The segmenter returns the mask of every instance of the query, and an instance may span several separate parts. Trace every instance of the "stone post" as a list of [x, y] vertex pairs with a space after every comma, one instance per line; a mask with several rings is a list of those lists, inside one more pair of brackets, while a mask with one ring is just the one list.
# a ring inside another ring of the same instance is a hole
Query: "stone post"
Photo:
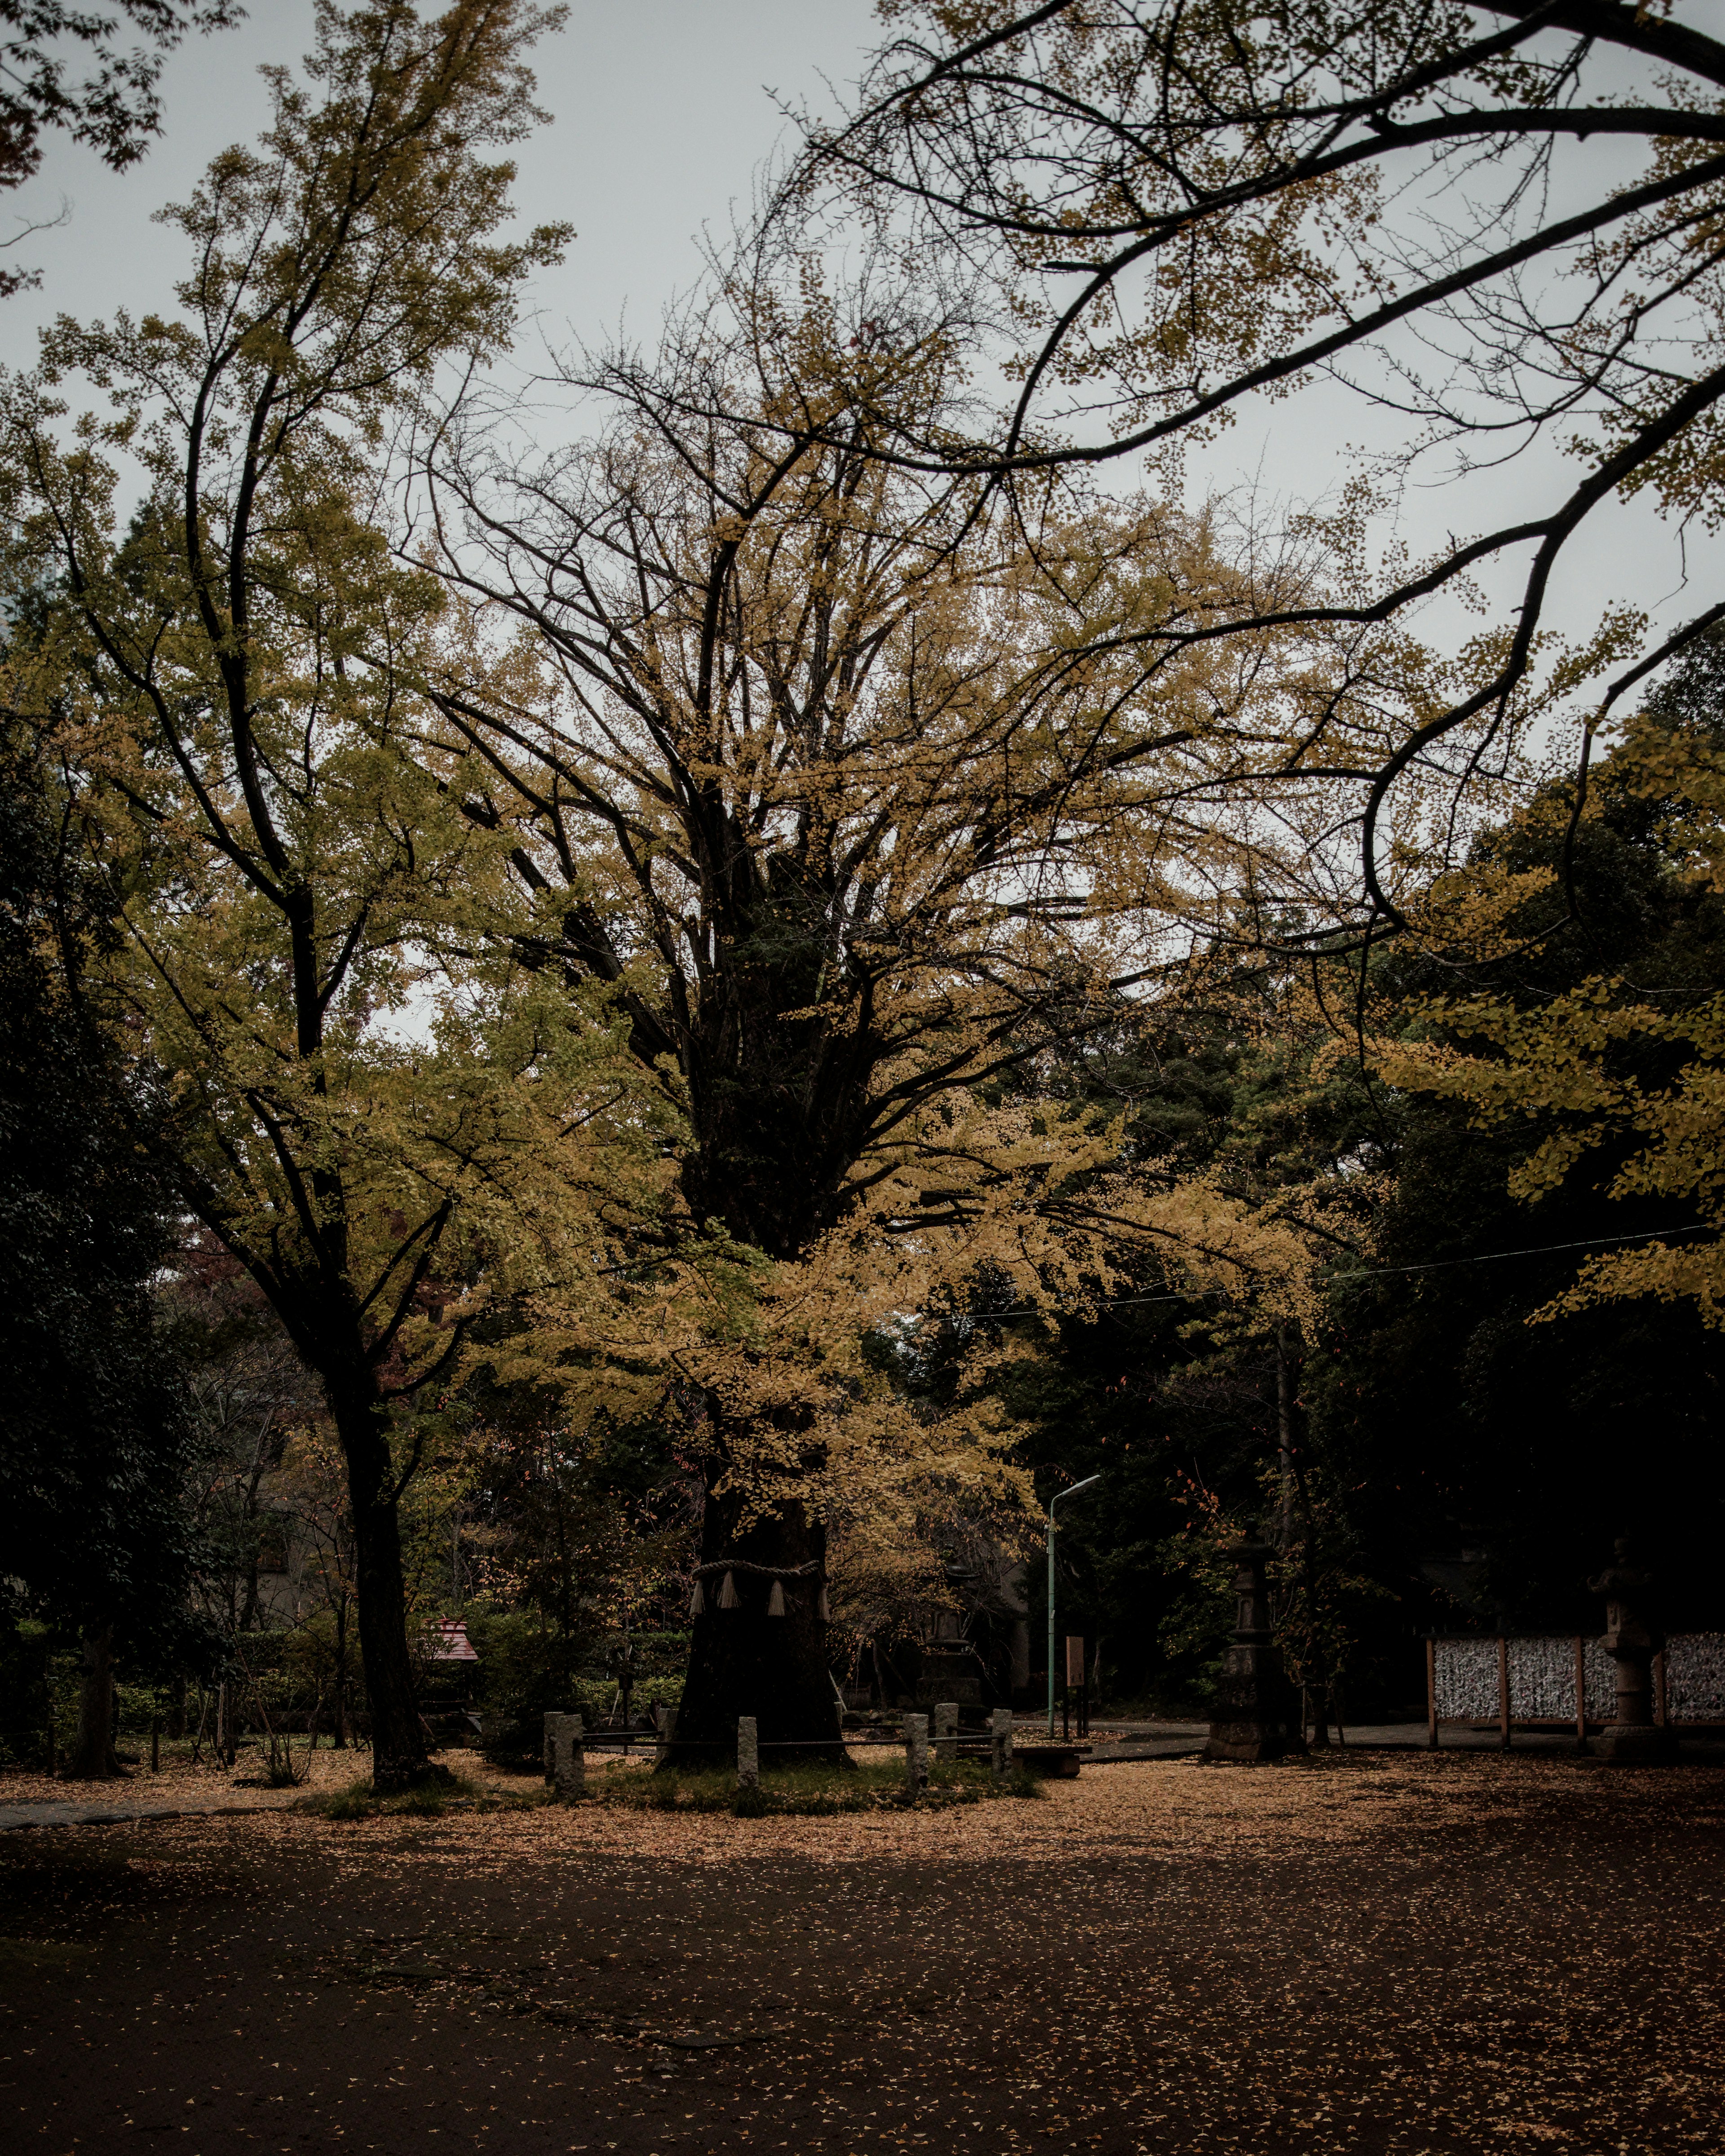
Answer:
[[758, 1788], [759, 1778], [757, 1726], [756, 1717], [740, 1717], [737, 1724], [737, 1779], [738, 1789]]
[[545, 1718], [547, 1748], [551, 1772], [547, 1778], [554, 1788], [559, 1803], [574, 1802], [584, 1795], [584, 1723], [579, 1712], [547, 1713]]
[[950, 1764], [956, 1763], [958, 1756], [957, 1738], [958, 1707], [955, 1702], [936, 1704], [933, 1709], [933, 1756], [937, 1762]]
[[1600, 1757], [1621, 1763], [1650, 1763], [1670, 1760], [1676, 1748], [1671, 1730], [1654, 1722], [1650, 1669], [1664, 1639], [1650, 1616], [1651, 1577], [1630, 1563], [1628, 1543], [1620, 1538], [1615, 1544], [1615, 1563], [1589, 1584], [1589, 1591], [1607, 1598], [1607, 1624], [1602, 1644], [1616, 1666], [1616, 1717], [1602, 1732], [1597, 1749]]
[[906, 1713], [903, 1718], [906, 1760], [906, 1792], [912, 1800], [927, 1789], [928, 1782], [928, 1718], [926, 1715]]
[[1224, 1553], [1235, 1559], [1237, 1620], [1234, 1640], [1226, 1652], [1224, 1676], [1217, 1690], [1204, 1759], [1252, 1763], [1270, 1760], [1306, 1748], [1298, 1723], [1298, 1702], [1287, 1681], [1271, 1634], [1265, 1568], [1275, 1552], [1273, 1546], [1250, 1532]]
[[993, 1710], [990, 1721], [991, 1769], [995, 1779], [1005, 1779], [1012, 1771], [1013, 1736], [1013, 1718], [1010, 1708], [1003, 1707]]

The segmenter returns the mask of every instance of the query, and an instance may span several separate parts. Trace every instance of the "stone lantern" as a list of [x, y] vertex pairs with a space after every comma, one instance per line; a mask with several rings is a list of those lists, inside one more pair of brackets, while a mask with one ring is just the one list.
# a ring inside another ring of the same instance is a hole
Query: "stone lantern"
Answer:
[[1652, 1712], [1651, 1665], [1664, 1639], [1650, 1616], [1651, 1578], [1630, 1563], [1628, 1543], [1620, 1538], [1615, 1543], [1615, 1563], [1588, 1584], [1589, 1591], [1607, 1598], [1607, 1627], [1601, 1644], [1615, 1665], [1616, 1716], [1603, 1732], [1596, 1750], [1605, 1759], [1630, 1763], [1664, 1761], [1675, 1755], [1673, 1732], [1655, 1722]]
[[1249, 1530], [1240, 1541], [1222, 1552], [1235, 1560], [1238, 1614], [1234, 1639], [1227, 1650], [1224, 1675], [1215, 1693], [1209, 1738], [1202, 1756], [1206, 1759], [1257, 1763], [1306, 1749], [1296, 1697], [1271, 1635], [1266, 1568], [1276, 1550]]

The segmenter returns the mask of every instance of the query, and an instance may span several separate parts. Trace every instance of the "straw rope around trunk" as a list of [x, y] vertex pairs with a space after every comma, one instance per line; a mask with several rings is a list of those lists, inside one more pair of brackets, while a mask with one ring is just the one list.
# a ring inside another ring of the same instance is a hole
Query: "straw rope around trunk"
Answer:
[[773, 1583], [767, 1613], [771, 1617], [784, 1617], [783, 1583], [816, 1576], [821, 1581], [816, 1610], [817, 1622], [831, 1621], [824, 1567], [817, 1559], [793, 1566], [777, 1566], [732, 1558], [707, 1562], [695, 1568], [695, 1583], [689, 1609], [691, 1617], [702, 1614], [706, 1608], [703, 1582], [716, 1573], [722, 1576], [715, 1606], [726, 1612], [740, 1606], [732, 1574], [738, 1572], [770, 1578]]

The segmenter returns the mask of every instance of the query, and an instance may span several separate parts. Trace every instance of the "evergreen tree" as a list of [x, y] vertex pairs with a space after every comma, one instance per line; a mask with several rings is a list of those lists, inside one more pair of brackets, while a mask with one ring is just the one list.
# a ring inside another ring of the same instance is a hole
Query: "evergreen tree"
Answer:
[[105, 931], [108, 901], [100, 886], [68, 870], [42, 775], [11, 731], [0, 746], [0, 1364], [8, 1374], [0, 1408], [0, 1617], [11, 1623], [32, 1614], [75, 1629], [85, 1639], [86, 1692], [74, 1772], [95, 1775], [115, 1771], [109, 1732], [115, 1648], [162, 1653], [181, 1624], [190, 1540], [181, 1493], [189, 1427], [179, 1375], [153, 1322], [151, 1284], [172, 1233], [163, 1193], [139, 1136], [154, 1110], [80, 998], [80, 953]]

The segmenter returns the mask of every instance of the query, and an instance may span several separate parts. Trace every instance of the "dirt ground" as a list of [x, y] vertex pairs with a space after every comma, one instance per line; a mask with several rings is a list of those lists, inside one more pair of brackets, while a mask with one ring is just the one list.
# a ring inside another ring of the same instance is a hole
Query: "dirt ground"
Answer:
[[1725, 1768], [1621, 1771], [1565, 1760], [1361, 1754], [1259, 1770], [1174, 1761], [1094, 1768], [1045, 1796], [931, 1813], [747, 1820], [598, 1807], [344, 1824], [277, 1814], [8, 1835], [0, 1852], [0, 2148], [31, 2152], [311, 2150], [566, 2152], [1038, 2150], [1476, 2151], [1538, 2145], [1598, 2156], [1720, 2149]]

